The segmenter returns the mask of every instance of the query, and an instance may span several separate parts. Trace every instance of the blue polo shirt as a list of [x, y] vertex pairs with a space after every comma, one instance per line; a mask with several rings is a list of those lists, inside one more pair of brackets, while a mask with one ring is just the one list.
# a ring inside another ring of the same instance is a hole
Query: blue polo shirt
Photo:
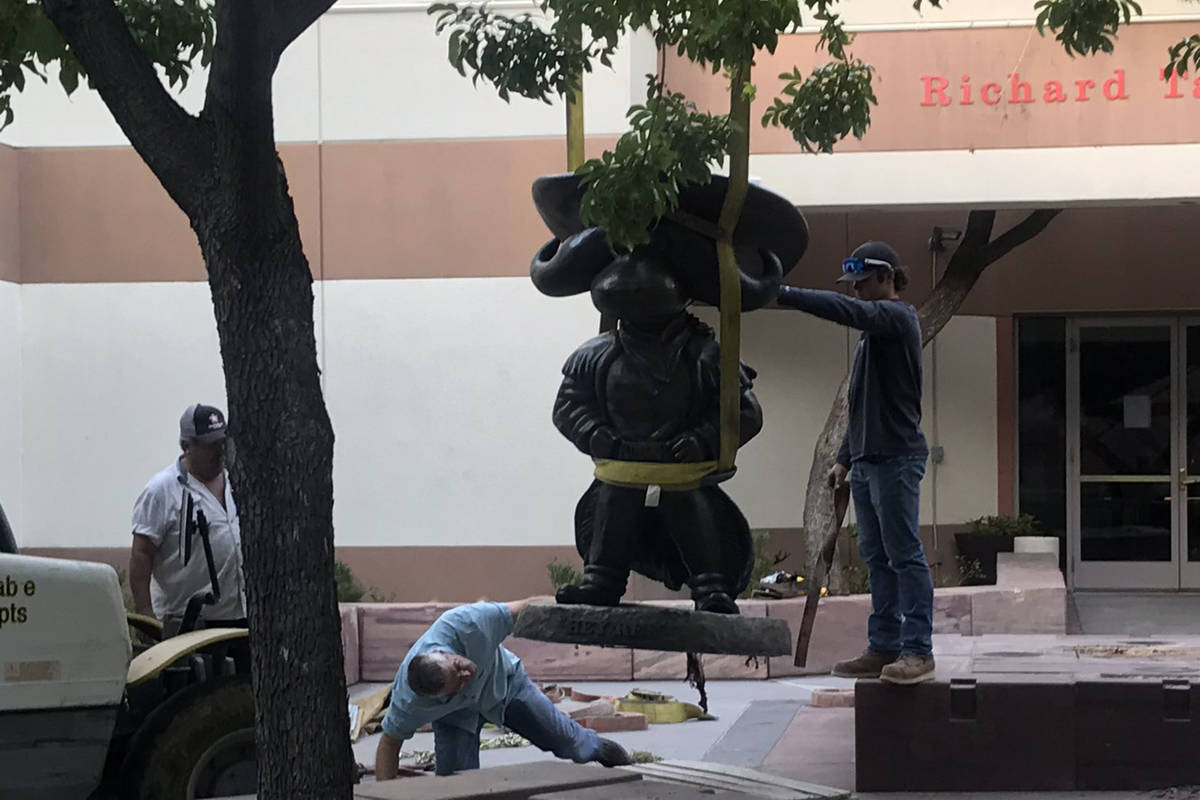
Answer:
[[[479, 730], [481, 718], [499, 726], [503, 724], [510, 682], [523, 671], [520, 660], [500, 644], [512, 633], [514, 621], [507, 605], [499, 603], [476, 603], [448, 610], [414, 643], [396, 674], [393, 684], [389, 708], [382, 724], [383, 731], [400, 742], [409, 739], [424, 725], [438, 721], [456, 726], [474, 735]], [[417, 654], [443, 650], [464, 657], [477, 664], [477, 672], [472, 681], [458, 693], [449, 696], [423, 697], [412, 691], [407, 682], [408, 665]]]

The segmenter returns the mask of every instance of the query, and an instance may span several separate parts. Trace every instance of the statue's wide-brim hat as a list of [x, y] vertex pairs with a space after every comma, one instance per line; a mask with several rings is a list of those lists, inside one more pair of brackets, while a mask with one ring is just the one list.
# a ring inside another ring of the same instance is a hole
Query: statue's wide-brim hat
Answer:
[[[750, 278], [760, 278], [767, 266], [759, 251], [770, 251], [779, 260], [784, 276], [794, 268], [807, 250], [809, 233], [805, 218], [793, 204], [782, 196], [750, 183], [741, 217], [735, 229], [733, 238], [740, 268]], [[534, 181], [532, 192], [537, 211], [556, 239], [563, 240], [586, 229], [579, 212], [584, 191], [579, 176], [569, 173], [540, 177]], [[672, 262], [690, 271], [710, 276], [713, 287], [717, 286], [718, 266], [715, 245], [712, 239], [668, 218], [662, 218], [651, 230], [652, 245], [658, 245], [669, 252]], [[686, 186], [679, 194], [679, 210], [714, 225], [718, 222], [728, 183], [726, 176], [713, 176], [708, 184]]]

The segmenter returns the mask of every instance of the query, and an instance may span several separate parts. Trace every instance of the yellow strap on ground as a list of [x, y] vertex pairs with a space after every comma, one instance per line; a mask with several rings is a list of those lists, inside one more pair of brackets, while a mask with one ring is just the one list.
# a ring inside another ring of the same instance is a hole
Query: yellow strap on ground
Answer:
[[664, 491], [685, 491], [698, 488], [703, 478], [714, 472], [717, 466], [717, 461], [677, 463], [643, 462], [621, 461], [605, 459], [595, 459], [595, 477], [604, 483], [629, 488], [645, 488], [649, 486], [659, 486]]

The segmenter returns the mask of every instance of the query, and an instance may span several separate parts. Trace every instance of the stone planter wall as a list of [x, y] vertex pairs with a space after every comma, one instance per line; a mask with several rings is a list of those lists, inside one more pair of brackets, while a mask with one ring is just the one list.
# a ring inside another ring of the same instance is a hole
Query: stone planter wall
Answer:
[[[934, 634], [976, 635], [1006, 633], [1066, 633], [1066, 589], [1062, 576], [1052, 555], [1001, 553], [998, 562], [998, 578], [996, 586], [944, 588], [935, 591]], [[367, 603], [342, 605], [342, 631], [347, 683], [391, 681], [409, 648], [436, 618], [455, 604]], [[683, 680], [686, 674], [684, 654], [549, 643], [513, 638], [504, 645], [521, 657], [530, 676], [539, 681], [622, 681]], [[706, 656], [705, 671], [709, 679], [757, 679], [827, 673], [834, 662], [859, 654], [865, 646], [870, 603], [867, 594], [821, 598], [805, 669], [794, 668], [791, 657], [749, 661], [737, 656]], [[738, 602], [743, 614], [784, 617], [794, 634], [798, 632], [805, 602], [803, 597], [790, 600]], [[691, 606], [689, 601], [655, 601], [655, 604]]]

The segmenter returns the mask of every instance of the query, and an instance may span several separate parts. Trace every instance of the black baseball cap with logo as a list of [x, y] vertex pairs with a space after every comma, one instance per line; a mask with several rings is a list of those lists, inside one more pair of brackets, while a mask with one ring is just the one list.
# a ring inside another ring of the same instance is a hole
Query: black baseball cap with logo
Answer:
[[843, 261], [842, 274], [837, 281], [852, 283], [867, 279], [880, 272], [895, 272], [900, 266], [900, 259], [895, 250], [885, 242], [877, 241], [870, 241], [861, 245], [847, 258]]
[[201, 404], [193, 404], [186, 409], [180, 420], [180, 433], [181, 439], [202, 444], [207, 444], [222, 441], [226, 438], [226, 420], [220, 409], [212, 406]]

